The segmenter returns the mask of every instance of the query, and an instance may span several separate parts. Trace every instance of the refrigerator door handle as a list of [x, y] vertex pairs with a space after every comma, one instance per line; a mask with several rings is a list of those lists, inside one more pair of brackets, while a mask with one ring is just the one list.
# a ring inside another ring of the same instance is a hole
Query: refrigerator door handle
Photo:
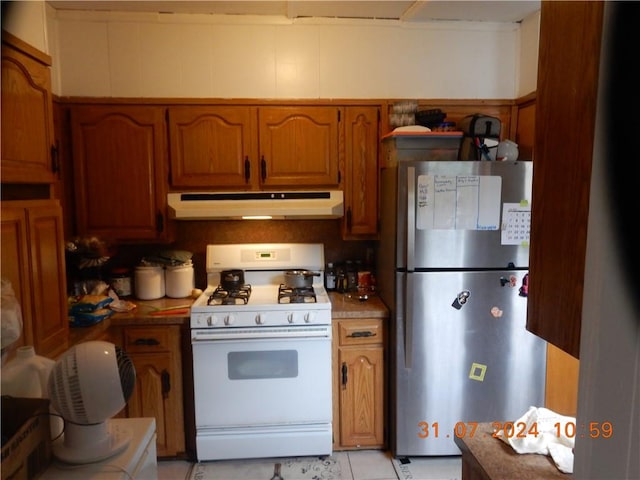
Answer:
[[407, 167], [407, 228], [406, 251], [406, 263], [407, 271], [414, 271], [415, 265], [415, 230], [416, 220], [415, 197], [416, 193], [415, 189], [416, 183], [416, 178], [415, 167]]
[[404, 340], [405, 369], [410, 369], [412, 365], [413, 335], [413, 316], [414, 294], [414, 275], [408, 273], [405, 277], [405, 295]]

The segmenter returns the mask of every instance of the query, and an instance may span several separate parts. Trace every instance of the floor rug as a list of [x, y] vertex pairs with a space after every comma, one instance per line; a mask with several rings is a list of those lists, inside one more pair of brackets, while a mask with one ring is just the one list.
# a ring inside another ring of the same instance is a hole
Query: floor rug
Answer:
[[405, 457], [393, 458], [392, 462], [397, 475], [400, 480], [461, 480], [462, 476], [461, 469], [461, 457], [455, 456], [451, 457]]
[[194, 464], [188, 480], [342, 480], [340, 463], [332, 456], [316, 457], [301, 457], [220, 461], [203, 462]]

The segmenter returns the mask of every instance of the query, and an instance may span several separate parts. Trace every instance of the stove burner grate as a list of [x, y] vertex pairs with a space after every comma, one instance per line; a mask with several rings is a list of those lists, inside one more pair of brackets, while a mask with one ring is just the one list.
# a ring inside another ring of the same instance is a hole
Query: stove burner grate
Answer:
[[278, 303], [282, 304], [287, 303], [314, 303], [318, 301], [313, 287], [306, 287], [296, 288], [288, 287], [283, 284], [281, 284], [278, 291]]
[[207, 302], [207, 305], [224, 305], [247, 304], [251, 293], [251, 285], [246, 284], [233, 289], [226, 289], [219, 285], [210, 296]]

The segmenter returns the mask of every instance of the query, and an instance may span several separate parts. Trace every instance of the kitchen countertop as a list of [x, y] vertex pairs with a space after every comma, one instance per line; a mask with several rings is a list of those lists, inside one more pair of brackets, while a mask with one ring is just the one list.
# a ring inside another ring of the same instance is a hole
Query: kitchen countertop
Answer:
[[574, 475], [562, 473], [555, 465], [549, 456], [534, 454], [519, 454], [503, 441], [492, 436], [493, 428], [492, 423], [478, 423], [473, 436], [457, 437], [453, 439], [462, 452], [462, 463], [463, 479], [468, 480], [509, 480], [517, 478], [523, 480], [571, 480]]
[[94, 325], [85, 327], [70, 327], [69, 344], [74, 345], [81, 342], [97, 339], [107, 330], [112, 326], [141, 325], [189, 325], [189, 310], [185, 309], [185, 313], [168, 313], [160, 315], [151, 315], [151, 313], [160, 309], [165, 309], [186, 306], [188, 309], [195, 299], [187, 297], [179, 299], [165, 297], [155, 300], [147, 300], [129, 299], [137, 306], [134, 310], [124, 313], [115, 313], [108, 318]]
[[[71, 327], [69, 337], [70, 345], [99, 338], [102, 334], [112, 326], [141, 325], [189, 325], [189, 311], [186, 309], [196, 300], [192, 298], [177, 299], [165, 297], [157, 300], [144, 300], [130, 299], [132, 303], [136, 304], [136, 308], [130, 312], [114, 314], [110, 317], [94, 325], [85, 327]], [[334, 292], [329, 293], [332, 306], [332, 318], [340, 319], [359, 318], [387, 318], [389, 313], [387, 308], [377, 295], [370, 296], [368, 300], [362, 302], [357, 299], [350, 298], [346, 295]], [[185, 313], [168, 313], [160, 315], [151, 315], [154, 311], [185, 306]]]
[[348, 295], [334, 292], [329, 292], [329, 296], [332, 304], [332, 318], [340, 319], [359, 318], [386, 318], [390, 315], [388, 309], [379, 297], [375, 295], [369, 296], [368, 300], [364, 301], [360, 301], [356, 298], [350, 298]]

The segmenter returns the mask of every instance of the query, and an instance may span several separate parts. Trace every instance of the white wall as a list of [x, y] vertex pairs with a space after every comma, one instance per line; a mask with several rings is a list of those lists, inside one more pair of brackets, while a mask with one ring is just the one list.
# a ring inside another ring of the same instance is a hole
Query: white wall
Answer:
[[34, 47], [45, 53], [50, 53], [47, 35], [47, 30], [45, 27], [45, 5], [43, 1], [20, 1], [8, 6], [3, 5], [3, 9], [2, 28], [17, 37]]
[[524, 19], [521, 24], [519, 35], [520, 41], [519, 60], [519, 64], [516, 69], [518, 80], [517, 92], [516, 97], [520, 97], [536, 91], [537, 86], [539, 34], [540, 20], [540, 13], [539, 11]]
[[418, 25], [389, 21], [302, 20], [294, 21], [274, 17], [234, 18], [204, 15], [176, 15], [58, 12], [37, 0], [17, 2], [3, 21], [3, 28], [53, 57], [53, 90], [57, 95], [70, 96], [286, 98], [514, 98], [534, 91], [536, 83], [539, 12], [524, 20], [522, 26], [474, 22], [440, 22]]
[[252, 98], [515, 98], [521, 89], [522, 77], [516, 75], [516, 69], [523, 66], [519, 58], [528, 42], [520, 42], [518, 25], [480, 22], [441, 22], [417, 25], [390, 21], [324, 20], [312, 19], [291, 21], [274, 17], [227, 17], [204, 15], [140, 14], [59, 12], [49, 8], [49, 28], [55, 30], [55, 40], [52, 44], [54, 93], [64, 96]]

